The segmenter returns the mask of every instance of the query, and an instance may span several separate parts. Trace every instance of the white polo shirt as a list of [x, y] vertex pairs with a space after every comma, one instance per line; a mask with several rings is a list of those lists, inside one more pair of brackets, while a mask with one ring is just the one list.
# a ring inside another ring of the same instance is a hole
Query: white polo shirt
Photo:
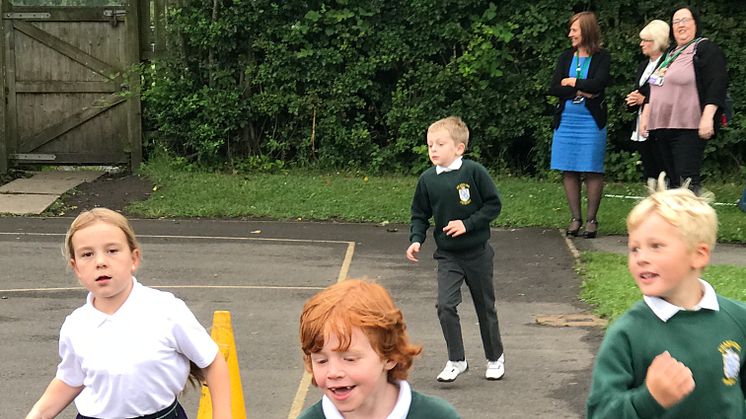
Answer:
[[[643, 299], [656, 316], [664, 322], [666, 322], [680, 311], [687, 311], [687, 309], [672, 304], [659, 297], [643, 296]], [[699, 303], [690, 310], [697, 311], [704, 309], [715, 311], [719, 311], [719, 304], [717, 300], [717, 295], [713, 287], [707, 282], [700, 278], [699, 282], [703, 291], [703, 295]]]
[[56, 377], [72, 387], [86, 386], [75, 401], [78, 412], [84, 416], [112, 418], [130, 418], [154, 413], [170, 405], [185, 386], [188, 376], [190, 359], [201, 369], [211, 364], [218, 352], [218, 347], [182, 300], [169, 293], [142, 286], [133, 276], [133, 289], [124, 304], [111, 316], [96, 309], [92, 304], [93, 296], [89, 293], [86, 304], [68, 315], [60, 331], [59, 352], [62, 360], [58, 366]]
[[[397, 401], [393, 410], [388, 415], [386, 419], [404, 419], [408, 416], [412, 400], [412, 393], [411, 388], [407, 381], [401, 380], [399, 383], [399, 391]], [[342, 415], [330, 399], [326, 395], [322, 395], [322, 409], [326, 419], [344, 419]]]

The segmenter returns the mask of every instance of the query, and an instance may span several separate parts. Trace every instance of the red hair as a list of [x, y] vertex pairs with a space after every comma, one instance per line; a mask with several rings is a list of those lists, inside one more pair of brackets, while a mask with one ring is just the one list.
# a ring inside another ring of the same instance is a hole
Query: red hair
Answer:
[[306, 370], [312, 373], [311, 354], [321, 352], [325, 339], [333, 333], [340, 343], [336, 351], [346, 351], [350, 346], [353, 327], [360, 328], [369, 340], [372, 348], [385, 360], [391, 360], [397, 364], [388, 372], [387, 380], [391, 383], [406, 379], [414, 358], [422, 352], [422, 347], [411, 343], [408, 336], [407, 329], [402, 313], [395, 305], [386, 289], [380, 285], [363, 280], [354, 280], [350, 279], [330, 286], [316, 294], [305, 303], [300, 319], [300, 338]]

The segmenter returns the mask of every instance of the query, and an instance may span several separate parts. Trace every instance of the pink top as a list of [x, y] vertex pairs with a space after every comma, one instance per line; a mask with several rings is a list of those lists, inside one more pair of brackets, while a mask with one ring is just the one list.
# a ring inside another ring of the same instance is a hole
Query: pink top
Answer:
[[663, 86], [650, 84], [650, 114], [648, 124], [648, 130], [663, 129], [698, 129], [701, 116], [701, 112], [696, 83], [693, 60], [695, 43], [691, 43], [671, 64], [665, 72]]

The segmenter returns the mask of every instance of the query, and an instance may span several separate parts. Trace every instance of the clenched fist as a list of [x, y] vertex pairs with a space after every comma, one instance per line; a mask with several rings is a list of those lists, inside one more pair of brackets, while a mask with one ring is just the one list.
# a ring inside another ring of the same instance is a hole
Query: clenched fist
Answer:
[[694, 390], [695, 384], [691, 370], [682, 363], [678, 361], [670, 355], [667, 350], [654, 358], [647, 371], [646, 378], [646, 384], [653, 398], [664, 408], [670, 408], [682, 400]]

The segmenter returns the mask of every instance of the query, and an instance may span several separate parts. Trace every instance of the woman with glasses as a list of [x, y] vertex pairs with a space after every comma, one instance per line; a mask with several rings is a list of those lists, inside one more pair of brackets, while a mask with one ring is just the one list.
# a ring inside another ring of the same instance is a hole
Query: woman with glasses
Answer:
[[668, 24], [661, 20], [653, 20], [642, 29], [639, 34], [641, 39], [640, 44], [641, 51], [646, 57], [639, 65], [636, 73], [634, 90], [627, 95], [625, 100], [628, 111], [637, 113], [635, 124], [631, 137], [641, 157], [644, 179], [657, 179], [658, 175], [662, 169], [653, 151], [653, 143], [640, 133], [640, 116], [646, 100], [649, 96], [650, 88], [648, 81], [649, 77], [659, 66], [663, 52], [669, 48], [669, 36], [670, 28]]
[[587, 11], [573, 15], [569, 22], [569, 34], [572, 47], [560, 53], [548, 93], [559, 98], [552, 126], [554, 130], [551, 153], [551, 169], [562, 171], [564, 188], [571, 215], [570, 223], [566, 231], [567, 236], [577, 236], [583, 224], [581, 210], [581, 181], [585, 182], [588, 196], [587, 219], [583, 236], [591, 239], [597, 236], [598, 223], [596, 217], [602, 194], [606, 138], [607, 108], [604, 91], [609, 81], [611, 54], [602, 47], [600, 30], [595, 14]]
[[649, 104], [643, 108], [641, 131], [643, 135], [648, 132], [655, 145], [655, 152], [667, 174], [670, 187], [678, 187], [689, 179], [689, 188], [698, 193], [701, 186], [700, 172], [706, 141], [713, 138], [719, 128], [725, 102], [728, 79], [724, 54], [716, 44], [701, 36], [699, 16], [694, 8], [687, 6], [676, 8], [671, 21], [671, 36], [676, 44], [666, 53], [658, 67], [649, 78], [650, 92]]

